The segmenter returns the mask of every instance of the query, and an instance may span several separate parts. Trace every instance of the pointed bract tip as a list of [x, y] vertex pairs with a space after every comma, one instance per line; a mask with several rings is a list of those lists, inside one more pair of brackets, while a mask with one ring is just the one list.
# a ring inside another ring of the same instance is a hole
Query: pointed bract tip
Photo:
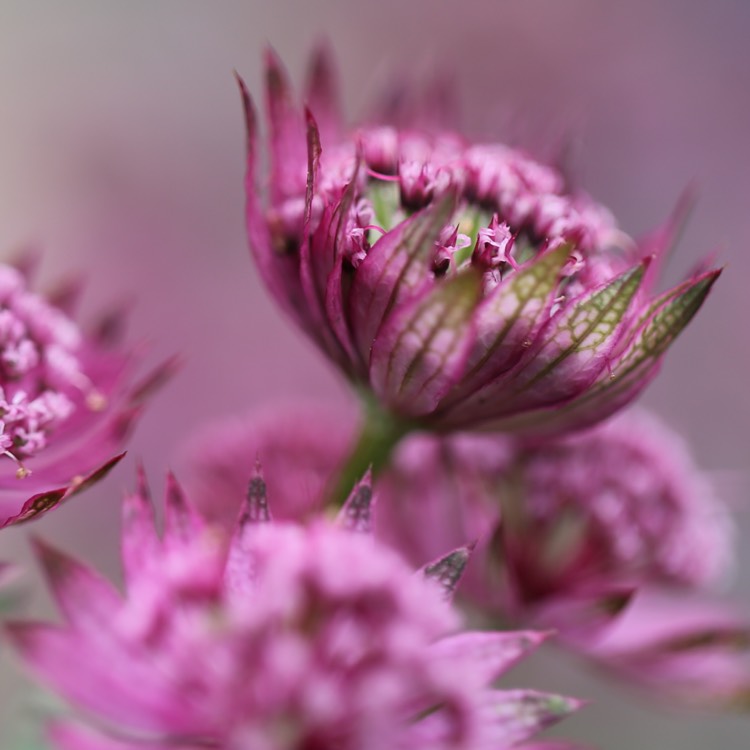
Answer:
[[280, 57], [274, 48], [271, 44], [265, 43], [263, 50], [263, 61], [265, 69], [281, 69], [283, 68]]
[[699, 193], [697, 180], [692, 179], [685, 187], [679, 195], [663, 226], [659, 231], [664, 235], [665, 249], [670, 249], [676, 244], [685, 228], [688, 220], [696, 205]]
[[169, 539], [190, 540], [202, 526], [202, 519], [189, 502], [181, 486], [172, 472], [168, 471], [166, 479], [165, 492], [165, 516], [164, 537], [165, 541]]
[[443, 590], [444, 597], [451, 599], [461, 579], [470, 558], [473, 549], [467, 545], [456, 549], [444, 556], [422, 568], [423, 575], [428, 579], [438, 584]]
[[149, 487], [145, 469], [142, 459], [138, 458], [136, 462], [136, 494], [144, 500], [150, 503], [151, 497], [150, 489]]
[[305, 104], [304, 108], [305, 122], [308, 129], [313, 128], [317, 130], [317, 126], [316, 121], [314, 114], [309, 106]]
[[289, 97], [289, 89], [288, 76], [279, 56], [271, 46], [267, 45], [264, 50], [263, 56], [268, 100], [275, 100], [279, 98], [285, 99]]
[[247, 523], [263, 523], [271, 521], [271, 515], [267, 495], [267, 487], [262, 475], [259, 465], [256, 465], [256, 471], [254, 476], [249, 480], [246, 493], [245, 503], [240, 515], [238, 526], [243, 526]]
[[308, 74], [305, 87], [305, 99], [312, 109], [317, 112], [322, 121], [337, 131], [341, 123], [339, 100], [339, 91], [337, 71], [334, 61], [334, 57], [327, 41], [323, 40], [313, 48], [308, 67]]
[[679, 294], [678, 299], [687, 298], [695, 298], [695, 308], [691, 313], [690, 318], [694, 314], [703, 302], [723, 271], [723, 267], [706, 271], [688, 280], [686, 289]]
[[698, 180], [694, 178], [688, 182], [679, 195], [671, 214], [673, 221], [677, 227], [685, 224], [696, 205], [698, 200], [699, 194]]
[[337, 523], [347, 530], [364, 533], [372, 533], [373, 527], [372, 517], [375, 500], [372, 488], [371, 473], [371, 468], [368, 469], [364, 476], [353, 488], [348, 498], [339, 512], [337, 519]]
[[257, 116], [253, 100], [248, 88], [244, 80], [237, 71], [233, 71], [240, 93], [246, 130], [246, 144], [248, 152], [251, 153], [254, 146], [257, 129]]
[[309, 60], [308, 70], [310, 71], [309, 78], [310, 90], [315, 82], [323, 82], [328, 83], [333, 79], [336, 67], [334, 61], [334, 56], [330, 41], [326, 38], [320, 38], [315, 43], [312, 48]]
[[187, 507], [186, 499], [181, 486], [172, 470], [168, 470], [166, 475], [165, 494], [165, 507], [183, 510]]
[[125, 537], [130, 529], [141, 528], [144, 522], [151, 528], [155, 522], [150, 490], [142, 463], [139, 459], [136, 466], [136, 487], [134, 491], [126, 492], [122, 504], [122, 519]]

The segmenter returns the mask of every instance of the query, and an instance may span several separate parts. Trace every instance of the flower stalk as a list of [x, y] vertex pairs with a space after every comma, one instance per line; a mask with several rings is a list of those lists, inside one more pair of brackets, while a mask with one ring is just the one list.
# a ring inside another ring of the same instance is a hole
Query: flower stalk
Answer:
[[328, 500], [327, 504], [330, 509], [336, 510], [342, 507], [356, 483], [369, 471], [376, 477], [388, 466], [390, 458], [396, 446], [409, 432], [416, 428], [416, 424], [399, 417], [381, 407], [377, 400], [364, 390], [362, 395], [364, 418], [363, 425], [352, 449], [327, 494]]

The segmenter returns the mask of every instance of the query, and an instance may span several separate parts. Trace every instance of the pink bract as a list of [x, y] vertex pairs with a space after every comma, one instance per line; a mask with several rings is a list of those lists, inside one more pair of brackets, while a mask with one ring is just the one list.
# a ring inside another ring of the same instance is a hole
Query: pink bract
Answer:
[[656, 373], [663, 353], [701, 306], [719, 271], [700, 272], [663, 294], [653, 293], [658, 268], [679, 223], [678, 215], [648, 241], [638, 245], [618, 229], [608, 211], [582, 193], [570, 190], [559, 172], [504, 144], [472, 144], [452, 132], [377, 124], [364, 126], [344, 137], [330, 65], [324, 55], [313, 61], [304, 117], [295, 104], [280, 62], [269, 52], [266, 75], [271, 161], [268, 204], [262, 202], [256, 182], [258, 156], [256, 116], [248, 92], [241, 83], [248, 135], [247, 220], [250, 245], [259, 270], [271, 294], [353, 383], [370, 391], [384, 408], [402, 422], [434, 430], [481, 429], [534, 433], [557, 432], [598, 422], [633, 399]]
[[2, 264], [0, 268], [0, 527], [25, 521], [43, 513], [102, 478], [123, 456], [122, 446], [143, 407], [146, 397], [167, 378], [174, 363], [166, 363], [141, 381], [134, 381], [135, 352], [115, 342], [121, 323], [118, 316], [105, 320], [91, 332], [84, 332], [68, 314], [75, 300], [73, 294], [61, 294], [58, 299], [46, 298], [32, 291], [24, 274], [13, 266]]
[[578, 707], [577, 700], [525, 690], [497, 690], [491, 683], [545, 638], [536, 632], [465, 632], [446, 598], [467, 559], [460, 549], [429, 565], [418, 576], [393, 550], [380, 545], [369, 535], [371, 492], [367, 483], [357, 486], [336, 524], [319, 520], [306, 527], [271, 520], [264, 482], [257, 474], [249, 483], [247, 499], [230, 540], [195, 514], [172, 477], [167, 480], [165, 530], [161, 539], [156, 535], [153, 512], [144, 483], [125, 503], [123, 549], [126, 589], [124, 595], [83, 565], [43, 544], [36, 545], [65, 621], [62, 626], [26, 623], [9, 626], [9, 635], [28, 666], [70, 701], [98, 719], [97, 727], [71, 720], [58, 721], [50, 730], [54, 742], [64, 750], [211, 747], [227, 750], [291, 750], [334, 747], [355, 750], [511, 748]]

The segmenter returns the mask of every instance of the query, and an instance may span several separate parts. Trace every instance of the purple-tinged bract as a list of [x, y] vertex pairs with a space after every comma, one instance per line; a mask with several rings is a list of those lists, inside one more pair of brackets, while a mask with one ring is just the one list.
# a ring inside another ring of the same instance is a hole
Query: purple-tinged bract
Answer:
[[248, 92], [241, 83], [248, 134], [247, 218], [250, 245], [261, 274], [274, 297], [354, 383], [366, 386], [384, 407], [403, 422], [436, 430], [487, 429], [520, 432], [555, 432], [594, 423], [631, 401], [656, 372], [663, 353], [700, 307], [719, 272], [701, 272], [660, 296], [652, 292], [660, 259], [674, 238], [676, 219], [649, 242], [638, 245], [617, 228], [609, 212], [582, 193], [570, 190], [559, 172], [505, 145], [475, 145], [452, 133], [382, 124], [365, 126], [343, 138], [330, 67], [322, 57], [315, 60], [305, 116], [295, 106], [285, 74], [271, 53], [267, 59], [267, 107], [270, 127], [271, 167], [268, 205], [261, 200], [256, 183], [258, 155], [256, 117]]
[[250, 481], [246, 501], [230, 541], [202, 521], [187, 503], [172, 477], [167, 481], [165, 531], [161, 540], [155, 532], [153, 512], [144, 485], [125, 501], [123, 551], [126, 585], [124, 595], [83, 565], [40, 543], [38, 550], [65, 621], [62, 626], [25, 623], [9, 626], [9, 635], [27, 665], [67, 699], [98, 719], [96, 727], [65, 718], [52, 726], [51, 737], [60, 749], [209, 748], [224, 750], [292, 750], [326, 748], [345, 750], [492, 749], [513, 748], [580, 705], [572, 699], [525, 690], [493, 689], [494, 680], [545, 638], [536, 632], [464, 632], [446, 596], [466, 559], [465, 549], [449, 554], [417, 574], [392, 550], [377, 544], [369, 532], [372, 494], [367, 482], [358, 484], [336, 523], [319, 521], [308, 527], [273, 521], [260, 475]]
[[171, 364], [164, 365], [141, 383], [132, 382], [133, 352], [111, 344], [118, 323], [113, 317], [89, 334], [83, 331], [68, 314], [75, 297], [71, 289], [55, 298], [47, 298], [30, 290], [26, 276], [12, 265], [0, 264], [0, 527], [25, 521], [55, 506], [104, 476], [122, 457], [122, 444], [139, 414], [147, 394], [168, 375]]

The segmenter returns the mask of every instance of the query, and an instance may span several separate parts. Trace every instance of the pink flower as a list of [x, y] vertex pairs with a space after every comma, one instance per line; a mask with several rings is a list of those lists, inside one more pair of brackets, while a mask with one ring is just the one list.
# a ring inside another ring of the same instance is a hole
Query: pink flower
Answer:
[[324, 492], [343, 462], [354, 436], [355, 424], [351, 414], [338, 405], [291, 401], [238, 417], [229, 418], [207, 426], [192, 436], [182, 450], [181, 474], [191, 500], [202, 516], [229, 529], [233, 527], [246, 492], [248, 478], [254, 474], [257, 460], [262, 460], [264, 476], [274, 493], [274, 519], [302, 522], [322, 513], [325, 503]]
[[53, 726], [51, 736], [60, 748], [121, 750], [213, 747], [228, 750], [278, 750], [304, 748], [388, 750], [423, 748], [510, 748], [580, 705], [572, 699], [524, 690], [498, 690], [491, 686], [494, 679], [544, 639], [534, 632], [465, 632], [446, 598], [467, 560], [466, 550], [452, 552], [416, 575], [394, 551], [380, 545], [369, 535], [371, 491], [367, 484], [358, 485], [336, 523], [317, 521], [307, 527], [271, 521], [264, 481], [257, 475], [249, 483], [247, 499], [230, 542], [193, 512], [171, 476], [167, 483], [165, 532], [161, 539], [155, 534], [153, 513], [144, 484], [125, 502], [123, 548], [126, 588], [124, 595], [83, 565], [41, 543], [37, 549], [66, 622], [61, 626], [28, 623], [9, 626], [9, 636], [28, 666], [66, 698], [100, 720], [98, 729], [66, 719]]
[[[378, 479], [377, 537], [405, 554], [416, 566], [446, 550], [477, 542], [458, 591], [462, 600], [491, 619], [556, 630], [561, 643], [610, 671], [682, 702], [740, 706], [750, 690], [750, 665], [742, 653], [750, 643], [750, 630], [740, 614], [706, 599], [707, 589], [725, 579], [732, 566], [732, 526], [727, 510], [692, 460], [682, 439], [652, 417], [640, 413], [624, 415], [595, 429], [565, 439], [524, 446], [500, 436], [457, 435], [445, 440], [416, 434], [399, 445], [391, 465]], [[283, 519], [308, 518], [325, 509], [325, 490], [343, 462], [352, 420], [303, 404], [295, 404], [286, 415], [220, 423], [195, 438], [186, 452], [190, 486], [199, 507], [228, 528], [240, 504], [257, 456], [271, 455], [275, 475], [283, 477], [275, 505]], [[299, 460], [299, 469], [283, 475], [286, 454]], [[219, 503], [209, 490], [213, 481], [225, 497]]]
[[[523, 445], [498, 437], [412, 438], [402, 446], [380, 484], [380, 535], [416, 562], [430, 558], [435, 547], [477, 539], [476, 562], [469, 570], [459, 593], [491, 618], [505, 618], [516, 624], [555, 629], [566, 645], [625, 676], [683, 700], [713, 704], [740, 704], [750, 693], [750, 665], [740, 654], [750, 647], [750, 628], [739, 615], [705, 600], [705, 590], [725, 579], [732, 566], [732, 525], [727, 509], [694, 464], [681, 438], [647, 414], [627, 414], [589, 431], [560, 439]], [[704, 595], [690, 606], [703, 617], [690, 619], [676, 614], [703, 589]]]
[[167, 377], [172, 364], [168, 362], [140, 383], [132, 383], [133, 352], [112, 346], [121, 323], [117, 318], [105, 319], [97, 330], [85, 334], [68, 314], [77, 296], [67, 289], [54, 300], [30, 291], [26, 276], [13, 266], [0, 263], [0, 527], [25, 521], [55, 506], [104, 476], [122, 457], [121, 446], [139, 414], [146, 396]]
[[350, 136], [343, 136], [331, 73], [324, 56], [314, 60], [304, 119], [293, 103], [286, 77], [274, 55], [267, 55], [267, 106], [270, 128], [271, 163], [269, 203], [264, 206], [255, 183], [257, 162], [256, 120], [249, 94], [241, 83], [248, 134], [247, 217], [250, 245], [261, 274], [272, 295], [357, 386], [365, 386], [382, 406], [404, 424], [442, 431], [477, 428], [521, 432], [555, 432], [594, 423], [631, 401], [656, 373], [663, 353], [699, 309], [719, 271], [700, 272], [660, 296], [652, 293], [659, 261], [675, 236], [675, 219], [653, 239], [638, 246], [618, 229], [608, 212], [585, 195], [567, 190], [560, 173], [505, 145], [473, 145], [452, 133], [378, 125], [361, 127]]

